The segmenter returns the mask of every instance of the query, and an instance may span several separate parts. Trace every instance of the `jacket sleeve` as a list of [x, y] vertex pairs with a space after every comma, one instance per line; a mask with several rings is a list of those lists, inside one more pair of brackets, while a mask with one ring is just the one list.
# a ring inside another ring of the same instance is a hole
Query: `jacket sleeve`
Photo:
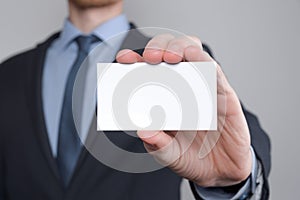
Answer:
[[[2, 133], [0, 131], [0, 200], [4, 200], [4, 188], [5, 188], [4, 184], [5, 180], [4, 165], [4, 148], [3, 139], [4, 141]], [[0, 64], [0, 74], [1, 72], [1, 67], [2, 67]], [[0, 106], [1, 108], [1, 104]]]
[[257, 117], [248, 111], [243, 107], [244, 114], [247, 121], [250, 132], [251, 138], [251, 144], [256, 154], [257, 158], [260, 162], [262, 166], [263, 181], [262, 192], [261, 190], [262, 195], [261, 199], [268, 199], [269, 197], [269, 190], [268, 177], [270, 172], [271, 166], [271, 152], [270, 154], [271, 148], [270, 139], [266, 133], [261, 127]]
[[[4, 200], [5, 198], [5, 173], [4, 164], [5, 166], [4, 159], [4, 143], [5, 145], [4, 139], [3, 130], [0, 129], [0, 200]], [[3, 71], [4, 65], [3, 63], [0, 63], [0, 92], [1, 94], [3, 84], [1, 80], [2, 78]], [[0, 121], [2, 118], [2, 112], [1, 114], [2, 106], [4, 105], [1, 105], [2, 101], [0, 99]]]
[[3, 154], [3, 147], [1, 143], [0, 145], [0, 200], [4, 200], [4, 182], [5, 176], [3, 167], [4, 163]]

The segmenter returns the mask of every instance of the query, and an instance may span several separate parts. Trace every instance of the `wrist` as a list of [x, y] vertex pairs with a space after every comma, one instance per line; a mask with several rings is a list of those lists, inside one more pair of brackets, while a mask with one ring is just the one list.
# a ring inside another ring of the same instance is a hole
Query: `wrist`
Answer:
[[221, 169], [216, 169], [214, 173], [209, 177], [201, 177], [200, 179], [192, 180], [190, 180], [201, 187], [229, 187], [238, 185], [243, 183], [248, 179], [251, 174], [253, 167], [253, 158], [255, 158], [255, 154], [254, 156], [250, 147], [248, 151], [248, 152], [244, 154], [243, 158], [241, 159], [245, 161], [240, 163], [242, 164], [236, 164], [233, 166], [226, 166], [226, 164], [225, 163]]

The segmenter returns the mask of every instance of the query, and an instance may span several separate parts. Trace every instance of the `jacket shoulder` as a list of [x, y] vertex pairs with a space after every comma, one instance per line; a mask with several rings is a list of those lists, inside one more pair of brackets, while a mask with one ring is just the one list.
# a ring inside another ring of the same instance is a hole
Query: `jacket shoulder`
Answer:
[[30, 59], [34, 56], [37, 47], [31, 49], [17, 54], [5, 60], [0, 64], [1, 70], [4, 70], [4, 68], [10, 68], [16, 66], [23, 65], [21, 64], [27, 61], [28, 60], [32, 60]]
[[44, 41], [35, 46], [35, 47], [23, 52], [17, 54], [5, 60], [1, 63], [0, 64], [0, 70], [3, 74], [3, 71], [10, 70], [17, 70], [14, 68], [21, 68], [21, 69], [30, 63], [34, 61], [36, 55], [37, 56], [44, 54], [46, 50], [54, 40], [58, 37], [59, 33], [55, 33]]

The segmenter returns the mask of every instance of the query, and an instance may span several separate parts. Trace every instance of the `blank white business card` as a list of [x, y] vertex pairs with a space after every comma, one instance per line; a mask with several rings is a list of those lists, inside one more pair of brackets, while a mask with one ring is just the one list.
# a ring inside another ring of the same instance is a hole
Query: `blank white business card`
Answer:
[[107, 131], [146, 130], [217, 130], [217, 99], [216, 76], [216, 66], [214, 62], [183, 62], [174, 65], [163, 63], [156, 65], [152, 65], [142, 62], [141, 63], [131, 64], [107, 63], [98, 63], [97, 70], [97, 130]]

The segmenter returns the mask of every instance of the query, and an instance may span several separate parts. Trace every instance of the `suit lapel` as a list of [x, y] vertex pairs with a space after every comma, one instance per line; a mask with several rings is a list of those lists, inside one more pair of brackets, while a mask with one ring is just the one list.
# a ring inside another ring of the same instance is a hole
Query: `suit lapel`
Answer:
[[42, 75], [44, 64], [47, 49], [51, 44], [54, 39], [58, 37], [58, 33], [49, 38], [47, 41], [37, 46], [37, 47], [34, 51], [33, 55], [33, 59], [31, 61], [27, 76], [28, 78], [27, 84], [28, 104], [29, 105], [33, 121], [34, 132], [40, 146], [42, 152], [48, 163], [48, 165], [51, 169], [55, 176], [55, 177], [59, 178], [58, 170], [56, 164], [55, 160], [52, 154], [46, 128], [43, 109], [42, 104]]
[[138, 52], [138, 53], [142, 54], [144, 48], [150, 39], [151, 38], [147, 37], [144, 35], [138, 30], [134, 24], [130, 23], [130, 31], [129, 31], [127, 36], [123, 42], [120, 49], [130, 49]]

